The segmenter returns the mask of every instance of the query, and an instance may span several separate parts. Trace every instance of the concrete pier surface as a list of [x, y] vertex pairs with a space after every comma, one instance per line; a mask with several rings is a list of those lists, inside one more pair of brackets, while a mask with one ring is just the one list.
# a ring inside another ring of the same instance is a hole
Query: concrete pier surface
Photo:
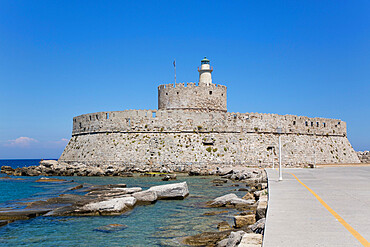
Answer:
[[267, 169], [269, 188], [269, 198], [263, 247], [294, 246], [370, 246], [370, 165], [361, 167], [328, 167], [312, 169], [307, 168], [289, 169], [283, 169], [283, 181], [278, 181], [278, 169]]

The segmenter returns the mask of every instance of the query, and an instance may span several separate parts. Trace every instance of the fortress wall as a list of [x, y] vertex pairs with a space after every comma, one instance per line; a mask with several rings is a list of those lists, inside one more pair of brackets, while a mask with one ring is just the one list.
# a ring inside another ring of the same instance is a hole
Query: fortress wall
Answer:
[[[75, 162], [93, 164], [159, 164], [163, 165], [176, 164], [211, 164], [260, 165], [264, 166], [271, 165], [273, 160], [278, 161], [278, 134], [246, 133], [131, 133], [107, 133], [80, 135], [72, 137], [59, 160], [70, 163]], [[322, 136], [287, 134], [282, 134], [283, 165], [288, 166], [294, 166], [314, 163], [315, 155], [317, 163], [359, 163], [358, 157], [345, 136]]]
[[73, 136], [77, 135], [103, 132], [145, 132], [149, 133], [156, 132], [208, 132], [221, 133], [225, 132], [240, 133], [277, 133], [276, 127], [282, 127], [282, 132], [288, 134], [293, 134], [327, 136], [346, 136], [346, 123], [340, 120], [321, 118], [312, 118], [301, 116], [253, 113], [233, 113], [211, 112], [205, 112], [181, 110], [127, 110], [125, 111], [103, 112], [81, 115], [73, 119]]
[[204, 109], [221, 111], [226, 112], [227, 110], [227, 90], [226, 86], [220, 85], [212, 84], [208, 86], [204, 85], [196, 86], [196, 83], [187, 83], [187, 86], [183, 83], [176, 83], [176, 85], [170, 84], [160, 85], [158, 88], [158, 109]]
[[73, 119], [73, 135], [59, 161], [72, 162], [79, 162], [99, 164], [103, 163], [136, 164], [185, 164], [196, 163], [262, 165], [271, 164], [273, 159], [277, 162], [278, 152], [278, 140], [277, 127], [282, 127], [283, 161], [286, 165], [301, 165], [314, 163], [315, 155], [317, 163], [359, 163], [358, 158], [346, 136], [346, 123], [340, 120], [321, 118], [312, 118], [301, 116], [253, 113], [238, 113], [206, 112], [182, 110], [125, 110], [127, 111], [103, 112], [81, 115]]

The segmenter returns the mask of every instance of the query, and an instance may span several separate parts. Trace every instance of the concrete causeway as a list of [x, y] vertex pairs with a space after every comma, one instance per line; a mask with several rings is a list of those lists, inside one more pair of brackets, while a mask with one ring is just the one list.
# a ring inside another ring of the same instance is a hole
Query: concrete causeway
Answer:
[[[263, 247], [294, 246], [369, 246], [370, 236], [370, 165], [362, 167], [328, 167], [313, 169], [302, 168], [296, 169], [283, 169], [283, 181], [278, 181], [278, 171], [273, 169], [267, 169], [269, 188], [269, 198]], [[316, 196], [296, 179], [292, 174], [316, 194]], [[339, 216], [345, 221], [341, 225]], [[315, 196], [321, 198], [322, 202]]]

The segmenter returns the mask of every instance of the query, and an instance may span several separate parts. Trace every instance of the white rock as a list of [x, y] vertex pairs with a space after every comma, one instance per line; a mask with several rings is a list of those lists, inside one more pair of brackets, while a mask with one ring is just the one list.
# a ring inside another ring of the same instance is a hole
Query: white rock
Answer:
[[229, 204], [237, 206], [235, 205], [253, 205], [255, 202], [256, 201], [252, 199], [246, 200], [239, 198], [233, 198], [235, 199], [231, 199], [229, 202]]
[[240, 198], [236, 195], [232, 193], [225, 195], [217, 198], [212, 201], [211, 206], [220, 207], [227, 205], [242, 206], [247, 206], [252, 205], [256, 202], [252, 199], [246, 200]]
[[111, 190], [121, 191], [127, 194], [130, 194], [142, 191], [142, 188], [140, 187], [133, 187], [131, 188], [114, 188]]
[[228, 240], [228, 238], [224, 239], [218, 242], [216, 246], [217, 247], [226, 247]]
[[58, 161], [56, 160], [43, 160], [39, 162], [40, 164], [41, 165], [45, 167], [50, 167], [56, 165], [58, 165]]
[[181, 183], [168, 184], [164, 185], [156, 186], [151, 187], [148, 191], [155, 191], [158, 197], [158, 199], [183, 199], [190, 194], [189, 193], [188, 187], [186, 182]]
[[250, 233], [248, 234], [244, 234], [239, 245], [237, 246], [242, 247], [260, 247], [262, 244], [262, 234], [258, 234]]
[[225, 205], [233, 199], [238, 199], [238, 196], [235, 194], [231, 193], [220, 197], [215, 198], [211, 204], [211, 206], [223, 206]]
[[138, 202], [151, 203], [156, 201], [158, 197], [156, 192], [155, 191], [151, 191], [147, 190], [148, 191], [137, 192], [132, 194], [133, 197], [137, 199]]
[[241, 242], [242, 236], [246, 233], [243, 231], [238, 231], [236, 232], [231, 232], [228, 238], [228, 240], [226, 246], [227, 247], [232, 247], [239, 246], [237, 245]]
[[119, 212], [134, 206], [137, 200], [133, 197], [123, 197], [121, 198], [116, 198], [103, 201], [90, 203], [82, 207], [82, 210], [91, 211], [98, 211], [115, 212]]

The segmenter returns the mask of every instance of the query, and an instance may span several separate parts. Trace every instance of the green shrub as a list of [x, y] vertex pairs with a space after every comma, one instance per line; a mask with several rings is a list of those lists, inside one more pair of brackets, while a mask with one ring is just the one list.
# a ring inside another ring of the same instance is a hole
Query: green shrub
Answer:
[[205, 149], [209, 152], [213, 151], [212, 150], [212, 149], [213, 148], [209, 147]]

